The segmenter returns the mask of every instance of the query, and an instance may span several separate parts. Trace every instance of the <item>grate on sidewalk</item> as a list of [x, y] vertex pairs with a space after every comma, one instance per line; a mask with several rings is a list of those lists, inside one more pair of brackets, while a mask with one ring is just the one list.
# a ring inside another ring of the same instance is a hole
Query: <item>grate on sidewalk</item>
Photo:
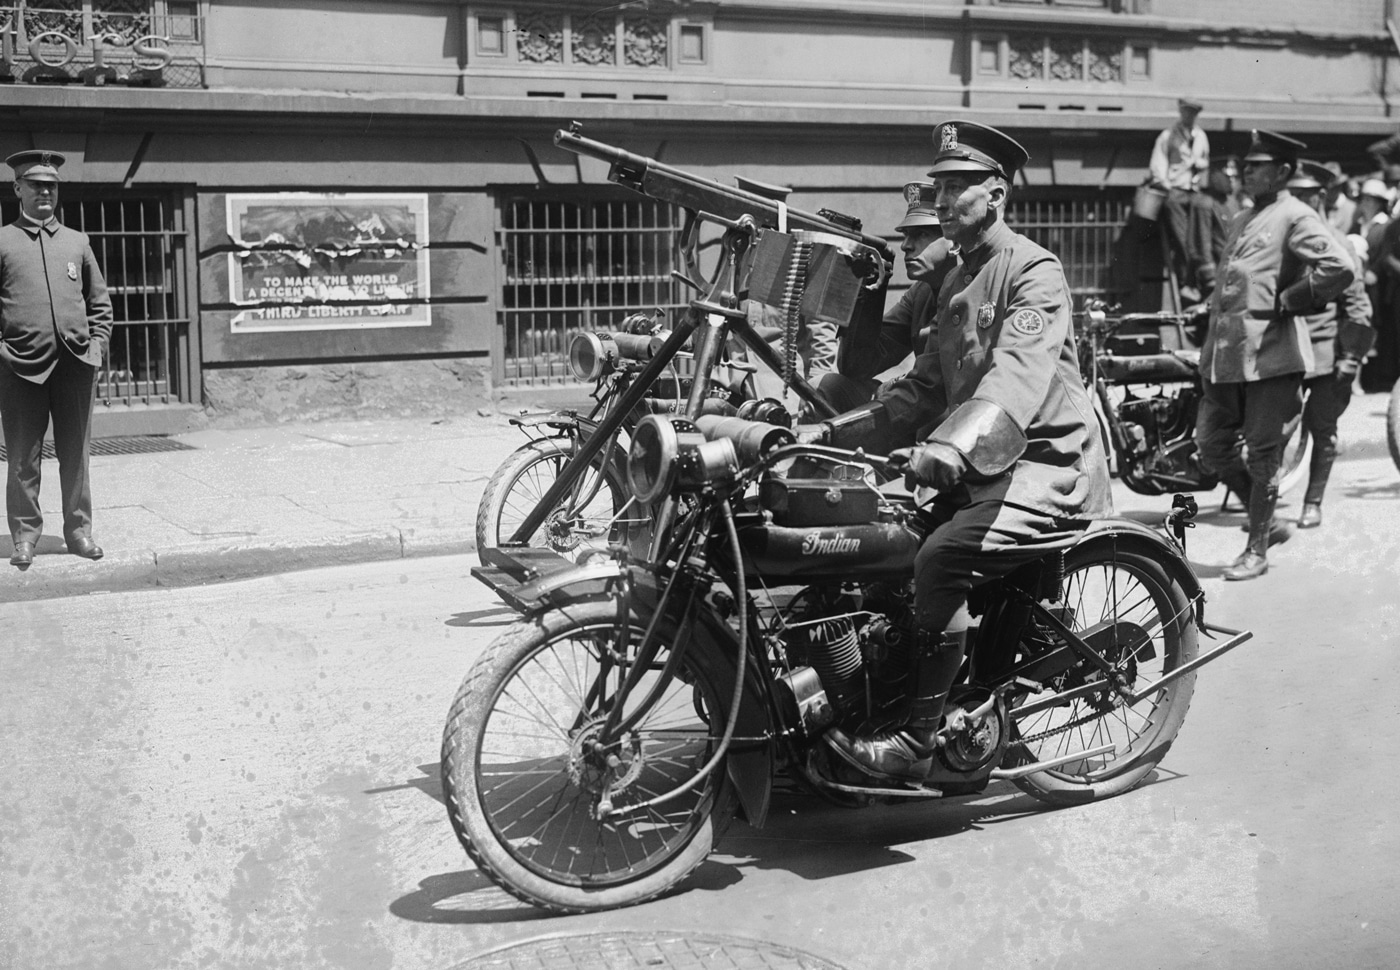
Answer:
[[[156, 453], [189, 450], [196, 450], [194, 446], [160, 435], [131, 435], [94, 439], [91, 443], [90, 452], [92, 456], [105, 456]], [[47, 459], [55, 459], [55, 454], [52, 441], [45, 441], [42, 448], [43, 457]], [[0, 461], [8, 460], [4, 445], [0, 443]]]
[[843, 970], [842, 966], [799, 950], [767, 942], [708, 934], [622, 931], [614, 932], [555, 936], [511, 944], [458, 965], [453, 970], [639, 970], [666, 968], [673, 970]]

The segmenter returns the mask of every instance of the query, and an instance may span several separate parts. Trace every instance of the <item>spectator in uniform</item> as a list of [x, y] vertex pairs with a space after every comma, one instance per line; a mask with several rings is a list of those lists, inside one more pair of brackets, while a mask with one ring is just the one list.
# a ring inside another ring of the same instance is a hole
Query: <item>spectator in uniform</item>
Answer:
[[59, 472], [64, 536], [69, 552], [88, 559], [100, 559], [103, 553], [91, 537], [92, 507], [88, 473], [91, 429], [97, 374], [110, 339], [114, 315], [107, 288], [86, 234], [64, 227], [57, 219], [59, 171], [66, 160], [60, 152], [19, 151], [5, 159], [15, 172], [14, 190], [21, 203], [18, 219], [0, 229], [0, 423], [7, 452], [6, 508], [13, 549], [10, 563], [24, 571], [30, 567], [44, 522], [39, 503], [43, 439], [51, 420]]
[[[1354, 259], [1333, 236], [1318, 213], [1291, 195], [1285, 185], [1295, 172], [1303, 143], [1273, 131], [1255, 130], [1243, 170], [1244, 185], [1255, 206], [1234, 222], [1221, 263], [1200, 365], [1204, 388], [1195, 432], [1202, 465], [1247, 501], [1249, 536], [1244, 552], [1222, 573], [1226, 580], [1249, 580], [1266, 573], [1269, 542], [1286, 538], [1287, 530], [1273, 521], [1278, 494], [1278, 476], [1288, 425], [1301, 411], [1303, 377], [1313, 366], [1312, 346], [1305, 317], [1338, 297], [1355, 278]], [[1241, 442], [1248, 450], [1247, 465], [1241, 454]]]
[[956, 260], [951, 253], [952, 245], [944, 236], [934, 208], [934, 184], [917, 180], [903, 186], [906, 214], [896, 228], [902, 235], [901, 249], [911, 286], [883, 317], [878, 333], [868, 333], [849, 328], [842, 336], [837, 373], [828, 374], [820, 380], [819, 389], [837, 411], [847, 411], [871, 400], [879, 384], [878, 376], [921, 352], [935, 315], [940, 287]]
[[[1304, 387], [1306, 396], [1301, 419], [1313, 440], [1308, 482], [1298, 526], [1305, 529], [1320, 526], [1322, 519], [1321, 506], [1330, 472], [1337, 454], [1338, 420], [1350, 402], [1353, 382], [1375, 336], [1371, 326], [1371, 305], [1365, 291], [1359, 259], [1353, 254], [1357, 276], [1338, 298], [1307, 318], [1315, 363], [1305, 376]], [[1300, 160], [1298, 173], [1287, 183], [1290, 193], [1325, 215], [1326, 193], [1334, 174], [1321, 164]], [[1329, 224], [1333, 237], [1351, 253], [1350, 245], [1344, 233]]]
[[1151, 183], [1168, 192], [1164, 205], [1171, 244], [1182, 266], [1180, 277], [1183, 283], [1200, 291], [1210, 289], [1214, 263], [1204, 246], [1210, 241], [1212, 210], [1209, 201], [1200, 191], [1209, 171], [1210, 149], [1206, 133], [1195, 123], [1203, 107], [1199, 102], [1183, 98], [1178, 101], [1179, 118], [1177, 123], [1161, 132], [1154, 143], [1149, 165]]
[[1324, 163], [1328, 178], [1324, 185], [1323, 205], [1322, 213], [1329, 225], [1345, 234], [1350, 232], [1354, 224], [1356, 216], [1356, 204], [1351, 194], [1354, 189], [1352, 182], [1344, 173], [1340, 165], [1335, 160]]
[[[1071, 321], [1071, 298], [1061, 263], [1053, 254], [1007, 226], [1003, 218], [1014, 175], [1029, 159], [1024, 148], [1002, 132], [973, 122], [954, 120], [937, 126], [933, 205], [947, 238], [958, 248], [957, 262], [943, 285], [933, 331], [909, 374], [879, 390], [873, 402], [798, 432], [800, 439], [874, 451], [910, 445], [910, 470], [918, 481], [939, 491], [929, 510], [938, 522], [916, 557], [914, 635], [906, 720], [892, 729], [855, 737], [833, 728], [826, 737], [836, 754], [877, 777], [912, 780], [928, 777], [946, 697], [962, 663], [970, 618], [966, 606], [969, 589], [1076, 540], [1093, 518], [1111, 512], [1108, 470], [1092, 407], [1079, 371]], [[919, 429], [936, 420], [938, 425], [926, 439], [915, 438]]]

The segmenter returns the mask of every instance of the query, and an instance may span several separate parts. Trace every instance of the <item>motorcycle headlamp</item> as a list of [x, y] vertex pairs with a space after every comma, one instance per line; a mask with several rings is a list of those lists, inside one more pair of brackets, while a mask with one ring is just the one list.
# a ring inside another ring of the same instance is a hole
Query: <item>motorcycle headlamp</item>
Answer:
[[728, 439], [707, 440], [694, 424], [685, 419], [673, 419], [660, 415], [648, 415], [639, 422], [632, 436], [627, 465], [629, 486], [639, 501], [645, 504], [653, 502], [673, 489], [688, 491], [696, 490], [707, 484], [732, 478], [738, 471], [738, 458], [733, 442]]
[[588, 333], [579, 333], [572, 339], [569, 349], [569, 367], [574, 376], [579, 380], [585, 382], [595, 382], [614, 367], [620, 355], [616, 344], [610, 334]]

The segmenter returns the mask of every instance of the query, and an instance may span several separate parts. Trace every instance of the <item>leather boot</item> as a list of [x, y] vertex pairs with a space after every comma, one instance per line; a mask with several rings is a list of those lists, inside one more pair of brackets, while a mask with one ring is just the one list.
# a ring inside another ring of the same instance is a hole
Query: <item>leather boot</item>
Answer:
[[1257, 486], [1251, 494], [1249, 505], [1250, 532], [1245, 551], [1231, 565], [1222, 571], [1223, 578], [1228, 581], [1250, 580], [1264, 574], [1268, 571], [1267, 552], [1271, 532], [1274, 522], [1274, 511], [1278, 496], [1277, 486]]
[[1246, 468], [1241, 464], [1227, 469], [1217, 474], [1220, 480], [1227, 488], [1227, 492], [1222, 502], [1222, 511], [1228, 503], [1230, 493], [1234, 493], [1240, 500], [1242, 505], [1247, 507], [1253, 490], [1252, 480]]
[[1299, 528], [1305, 529], [1314, 528], [1320, 526], [1322, 521], [1321, 507], [1319, 503], [1304, 502], [1297, 524]]
[[1321, 505], [1325, 491], [1337, 453], [1337, 443], [1335, 434], [1330, 436], [1318, 435], [1314, 440], [1314, 447], [1310, 459], [1309, 478], [1303, 501], [1303, 507], [1298, 522], [1298, 528], [1317, 528], [1322, 522]]
[[919, 782], [929, 775], [946, 698], [961, 666], [965, 650], [966, 630], [935, 634], [920, 631], [914, 660], [906, 682], [911, 698], [908, 721], [901, 727], [866, 737], [851, 737], [836, 726], [829, 730], [824, 739], [840, 757], [863, 772], [882, 779]]

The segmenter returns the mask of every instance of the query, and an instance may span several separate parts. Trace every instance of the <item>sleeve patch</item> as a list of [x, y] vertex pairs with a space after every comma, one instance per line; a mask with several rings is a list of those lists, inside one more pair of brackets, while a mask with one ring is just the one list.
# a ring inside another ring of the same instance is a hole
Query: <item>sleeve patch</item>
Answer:
[[1045, 328], [1045, 321], [1038, 311], [1030, 309], [1021, 309], [1013, 316], [1011, 322], [1014, 329], [1023, 334], [1030, 336], [1039, 335]]

